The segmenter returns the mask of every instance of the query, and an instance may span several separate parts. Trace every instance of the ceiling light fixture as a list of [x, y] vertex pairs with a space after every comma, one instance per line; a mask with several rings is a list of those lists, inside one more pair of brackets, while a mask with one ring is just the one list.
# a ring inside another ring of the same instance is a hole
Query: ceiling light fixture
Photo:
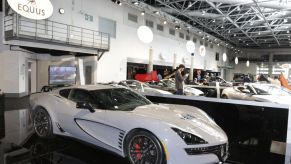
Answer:
[[241, 10], [240, 6], [237, 6], [237, 11], [240, 11]]
[[163, 23], [165, 26], [167, 23], [166, 19]]
[[214, 18], [212, 22], [215, 23], [216, 21]]
[[64, 14], [65, 12], [66, 11], [62, 8], [60, 8], [59, 11], [60, 14]]
[[234, 34], [234, 37], [236, 37], [236, 34]]
[[192, 7], [192, 3], [190, 2], [189, 1], [188, 8]]
[[159, 13], [159, 11], [153, 11], [155, 12], [153, 13], [158, 15]]
[[204, 9], [202, 12], [202, 15], [205, 15], [206, 11]]
[[143, 17], [145, 15], [145, 11], [142, 11], [141, 14]]
[[286, 18], [284, 18], [284, 23], [287, 23], [288, 21], [288, 19]]
[[139, 5], [139, 3], [140, 2], [136, 1], [135, 0], [134, 5]]

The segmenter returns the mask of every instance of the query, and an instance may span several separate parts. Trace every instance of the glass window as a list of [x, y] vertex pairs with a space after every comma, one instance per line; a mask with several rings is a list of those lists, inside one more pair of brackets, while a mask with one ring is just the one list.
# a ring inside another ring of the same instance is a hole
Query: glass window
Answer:
[[99, 31], [110, 34], [110, 37], [116, 38], [116, 21], [109, 19], [101, 17], [99, 17]]
[[154, 26], [154, 22], [149, 20], [146, 20], [146, 26], [150, 27], [151, 28], [155, 27]]
[[179, 37], [183, 39], [184, 39], [184, 33], [179, 33]]
[[159, 24], [157, 24], [157, 30], [162, 31], [164, 31], [164, 26]]
[[174, 35], [175, 35], [175, 30], [170, 28], [169, 30], [169, 34]]
[[151, 104], [151, 102], [142, 96], [134, 92], [124, 88], [117, 88], [115, 89], [108, 89], [100, 90], [90, 91], [94, 98], [94, 104], [96, 104], [97, 105], [99, 109], [118, 110], [123, 111], [127, 111], [134, 110], [136, 107]]
[[128, 13], [128, 20], [129, 20], [136, 23], [138, 22], [138, 16], [134, 14]]
[[62, 89], [64, 90], [60, 90], [59, 94], [63, 97], [65, 98], [69, 98], [68, 97], [70, 93], [71, 89]]
[[69, 99], [75, 102], [87, 102], [92, 103], [93, 98], [92, 97], [89, 92], [90, 91], [79, 89], [76, 89], [72, 90], [72, 91], [69, 96]]

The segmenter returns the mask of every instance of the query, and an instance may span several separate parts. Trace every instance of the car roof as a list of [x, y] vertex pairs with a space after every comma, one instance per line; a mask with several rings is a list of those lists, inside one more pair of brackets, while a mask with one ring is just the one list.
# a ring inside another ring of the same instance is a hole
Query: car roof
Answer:
[[60, 90], [65, 89], [81, 89], [90, 90], [88, 91], [92, 90], [96, 90], [107, 89], [120, 88], [124, 88], [121, 86], [117, 85], [101, 84], [97, 84], [95, 85], [78, 85], [62, 88], [58, 89]]

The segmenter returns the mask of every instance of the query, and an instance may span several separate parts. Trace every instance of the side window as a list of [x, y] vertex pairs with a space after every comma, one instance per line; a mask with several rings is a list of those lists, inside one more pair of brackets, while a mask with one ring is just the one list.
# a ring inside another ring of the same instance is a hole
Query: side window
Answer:
[[62, 91], [61, 89], [59, 93], [62, 97], [67, 98], [68, 98], [70, 93], [71, 89], [63, 89]]
[[80, 89], [76, 89], [72, 90], [72, 91], [69, 96], [69, 99], [75, 102], [92, 102], [93, 100], [91, 96], [88, 91]]

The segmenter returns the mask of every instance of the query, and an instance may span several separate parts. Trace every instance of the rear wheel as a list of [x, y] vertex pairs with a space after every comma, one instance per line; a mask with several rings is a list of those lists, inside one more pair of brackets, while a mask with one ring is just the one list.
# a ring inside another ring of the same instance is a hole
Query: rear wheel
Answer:
[[53, 128], [51, 118], [48, 112], [43, 108], [38, 108], [34, 111], [33, 118], [33, 125], [36, 133], [39, 137], [44, 138], [52, 138], [53, 136]]
[[127, 137], [126, 146], [126, 153], [129, 160], [131, 164], [163, 164], [165, 160], [164, 152], [161, 144], [159, 140], [152, 134], [148, 132], [144, 131], [137, 131]]

